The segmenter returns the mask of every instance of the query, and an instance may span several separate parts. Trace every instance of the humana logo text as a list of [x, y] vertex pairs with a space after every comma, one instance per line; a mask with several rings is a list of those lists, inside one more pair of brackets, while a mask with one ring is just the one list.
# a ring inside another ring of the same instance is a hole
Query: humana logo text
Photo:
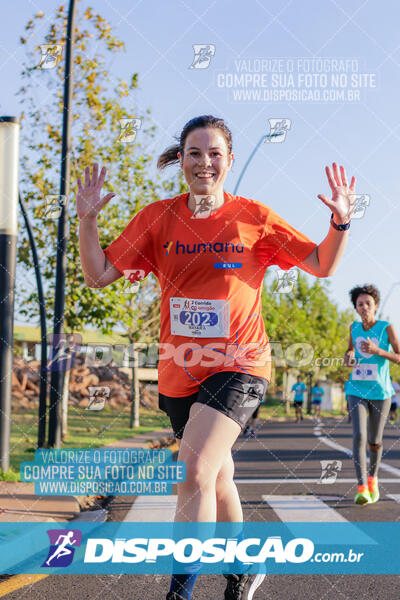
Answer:
[[229, 251], [239, 253], [243, 253], [244, 249], [243, 244], [234, 244], [230, 242], [201, 243], [185, 244], [181, 243], [177, 239], [175, 247], [176, 254], [184, 254], [207, 253], [225, 253]]
[[199, 562], [206, 563], [231, 563], [237, 560], [244, 562], [263, 563], [269, 558], [278, 563], [302, 563], [310, 560], [314, 552], [314, 545], [312, 541], [306, 538], [295, 538], [289, 541], [284, 546], [281, 537], [268, 537], [265, 541], [259, 538], [250, 538], [240, 541], [224, 538], [211, 538], [204, 541], [194, 538], [185, 538], [176, 542], [169, 538], [137, 538], [125, 539], [89, 538], [87, 542], [84, 563], [104, 563], [110, 561], [114, 563], [128, 563], [155, 562], [159, 557], [173, 556], [176, 561], [183, 563]]

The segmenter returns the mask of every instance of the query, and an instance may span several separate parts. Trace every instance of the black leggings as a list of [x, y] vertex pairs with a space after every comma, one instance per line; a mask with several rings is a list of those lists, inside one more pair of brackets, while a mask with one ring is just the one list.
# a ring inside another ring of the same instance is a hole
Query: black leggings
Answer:
[[367, 485], [366, 448], [367, 441], [368, 441], [370, 453], [370, 458], [369, 475], [373, 477], [377, 476], [379, 466], [383, 450], [382, 442], [383, 432], [389, 412], [391, 401], [390, 397], [383, 400], [369, 400], [350, 395], [348, 397], [349, 414], [351, 414], [351, 419], [353, 430], [353, 460], [359, 485]]

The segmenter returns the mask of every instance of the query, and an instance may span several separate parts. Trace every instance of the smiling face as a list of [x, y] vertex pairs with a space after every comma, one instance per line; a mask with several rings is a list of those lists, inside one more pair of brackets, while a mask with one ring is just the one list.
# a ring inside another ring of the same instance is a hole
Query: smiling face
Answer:
[[361, 294], [357, 297], [356, 304], [356, 310], [363, 320], [369, 321], [373, 320], [378, 306], [375, 302], [374, 298], [368, 294]]
[[233, 154], [229, 152], [226, 140], [221, 130], [214, 128], [198, 128], [188, 133], [185, 143], [183, 157], [179, 151], [178, 156], [186, 180], [190, 188], [191, 194], [201, 195], [216, 194], [221, 190], [233, 160]]

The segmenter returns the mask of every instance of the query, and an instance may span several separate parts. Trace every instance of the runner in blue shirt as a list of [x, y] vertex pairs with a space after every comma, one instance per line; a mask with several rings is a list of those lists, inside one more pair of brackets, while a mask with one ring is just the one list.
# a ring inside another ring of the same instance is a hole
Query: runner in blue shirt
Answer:
[[[357, 493], [354, 499], [355, 503], [363, 505], [379, 500], [379, 492], [377, 475], [383, 450], [382, 444], [383, 432], [390, 408], [391, 398], [395, 393], [390, 379], [389, 360], [400, 365], [400, 343], [393, 326], [386, 321], [376, 319], [375, 315], [380, 299], [380, 294], [376, 287], [367, 284], [353, 288], [350, 292], [351, 301], [362, 320], [351, 323], [349, 343], [345, 356], [344, 365], [354, 367], [349, 379], [345, 384], [345, 392], [348, 397], [349, 408], [353, 431], [353, 458], [358, 481]], [[370, 456], [369, 475], [367, 480], [366, 449], [368, 441]]]
[[323, 388], [321, 387], [321, 383], [318, 379], [315, 386], [314, 385], [311, 391], [312, 403], [312, 404], [314, 408], [314, 413], [317, 420], [320, 420], [320, 413], [321, 407], [322, 397], [325, 393]]
[[306, 385], [301, 381], [301, 377], [299, 374], [297, 377], [297, 383], [293, 384], [291, 391], [294, 391], [294, 403], [296, 418], [296, 422], [299, 422], [300, 419], [303, 420], [303, 414], [302, 410], [303, 402], [303, 395], [306, 390]]

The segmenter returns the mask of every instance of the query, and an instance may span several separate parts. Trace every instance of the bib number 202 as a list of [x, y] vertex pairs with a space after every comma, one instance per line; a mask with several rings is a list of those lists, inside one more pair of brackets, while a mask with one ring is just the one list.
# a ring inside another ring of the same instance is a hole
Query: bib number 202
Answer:
[[218, 315], [213, 312], [182, 311], [180, 313], [180, 321], [182, 324], [197, 327], [204, 325], [207, 326], [215, 326], [218, 322]]

